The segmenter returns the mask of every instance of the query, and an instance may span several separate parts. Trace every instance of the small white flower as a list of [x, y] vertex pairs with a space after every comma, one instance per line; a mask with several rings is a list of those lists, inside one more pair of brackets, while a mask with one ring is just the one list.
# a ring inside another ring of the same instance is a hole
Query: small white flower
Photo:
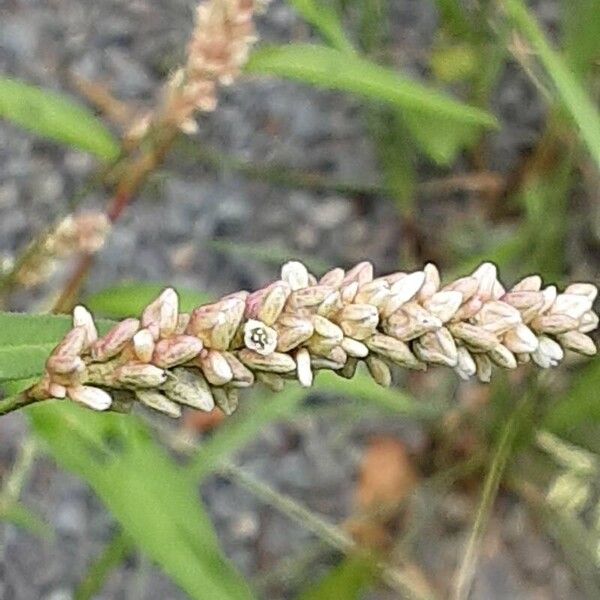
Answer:
[[275, 350], [277, 346], [277, 332], [260, 321], [253, 319], [249, 319], [244, 326], [244, 343], [247, 348], [254, 351], [259, 354], [265, 356], [272, 354]]

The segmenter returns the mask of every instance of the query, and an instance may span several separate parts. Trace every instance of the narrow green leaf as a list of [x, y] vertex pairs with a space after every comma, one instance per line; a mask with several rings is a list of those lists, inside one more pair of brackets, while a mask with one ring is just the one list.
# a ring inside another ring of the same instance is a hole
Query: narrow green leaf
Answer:
[[290, 3], [305, 20], [316, 28], [330, 45], [339, 50], [348, 53], [354, 53], [354, 49], [352, 44], [347, 37], [337, 14], [331, 7], [324, 3], [313, 0], [289, 0]]
[[13, 503], [5, 508], [0, 508], [0, 520], [5, 520], [27, 531], [37, 537], [48, 540], [52, 538], [54, 533], [50, 526], [38, 515], [29, 509], [19, 504]]
[[434, 418], [442, 413], [445, 405], [439, 404], [419, 402], [405, 392], [395, 388], [384, 388], [378, 385], [368, 376], [358, 372], [351, 380], [344, 379], [333, 373], [324, 371], [315, 378], [314, 389], [338, 394], [342, 394], [372, 403], [388, 411], [398, 414], [404, 414], [412, 417], [427, 418]]
[[20, 380], [28, 378], [32, 378], [42, 374], [45, 362], [56, 344], [51, 342], [51, 344], [31, 345], [24, 345], [5, 347], [0, 348], [0, 381], [13, 380]]
[[[0, 312], [0, 348], [8, 346], [21, 345], [39, 345], [52, 343], [56, 344], [72, 327], [72, 317], [61, 315], [31, 314], [4, 312]], [[96, 323], [100, 332], [107, 331], [114, 323], [104, 319], [97, 319]]]
[[329, 600], [336, 598], [347, 600], [358, 600], [363, 597], [363, 593], [375, 582], [377, 570], [373, 561], [361, 556], [349, 556], [343, 560], [317, 583], [300, 594], [297, 600]]
[[503, 5], [512, 23], [531, 45], [555, 85], [558, 97], [565, 107], [579, 128], [581, 136], [587, 145], [592, 156], [600, 167], [600, 117], [596, 108], [582, 87], [576, 75], [568, 69], [562, 57], [551, 47], [539, 25], [522, 0], [503, 0]]
[[119, 153], [119, 146], [115, 138], [101, 122], [87, 109], [75, 103], [67, 97], [52, 91], [43, 89], [6, 77], [0, 77], [0, 117], [10, 121], [36, 134], [74, 147], [91, 153], [104, 160], [115, 160]]
[[108, 414], [96, 414], [69, 404], [50, 407], [39, 405], [31, 409], [30, 414], [35, 431], [46, 443], [51, 453], [59, 463], [87, 481], [139, 549], [155, 562], [192, 598], [200, 600], [249, 600], [253, 596], [244, 581], [222, 555], [215, 532], [199, 500], [196, 487], [187, 475], [151, 437], [145, 426], [131, 414], [126, 418]]
[[[126, 282], [103, 290], [87, 297], [84, 303], [94, 314], [100, 314], [104, 316], [117, 319], [134, 316], [139, 316], [145, 307], [153, 300], [168, 286], [162, 283]], [[180, 309], [185, 312], [190, 311], [195, 307], [210, 301], [210, 296], [205, 293], [182, 289], [177, 289], [180, 300]]]
[[128, 536], [119, 530], [112, 538], [98, 558], [93, 562], [86, 575], [77, 588], [74, 595], [74, 600], [91, 600], [96, 597], [100, 593], [105, 582], [113, 571], [126, 559], [133, 549], [132, 544]]
[[221, 461], [250, 442], [268, 425], [274, 422], [289, 418], [296, 412], [306, 395], [306, 390], [290, 386], [280, 393], [272, 394], [266, 398], [253, 398], [251, 409], [238, 411], [207, 441], [203, 443], [188, 464], [188, 468], [192, 478], [197, 481], [201, 480], [219, 468]]
[[[495, 127], [498, 123], [493, 116], [482, 110], [458, 102], [440, 92], [436, 91], [358, 56], [352, 56], [334, 49], [316, 45], [291, 44], [284, 46], [266, 48], [256, 51], [252, 56], [246, 68], [248, 73], [276, 75], [326, 88], [351, 92], [369, 99], [387, 103], [405, 111], [421, 115], [435, 117], [442, 122], [453, 121], [472, 126], [485, 127]], [[441, 130], [440, 135], [445, 133]]]
[[570, 430], [582, 424], [600, 424], [600, 403], [598, 393], [600, 386], [600, 365], [599, 361], [595, 361], [580, 372], [573, 382], [572, 388], [554, 402], [546, 416], [543, 427], [558, 435], [568, 434]]

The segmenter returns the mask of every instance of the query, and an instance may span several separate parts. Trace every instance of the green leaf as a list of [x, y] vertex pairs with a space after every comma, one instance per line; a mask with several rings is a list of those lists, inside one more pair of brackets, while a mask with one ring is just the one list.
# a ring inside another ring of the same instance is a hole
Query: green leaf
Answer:
[[[31, 314], [4, 312], [0, 312], [0, 348], [8, 346], [25, 345], [56, 344], [72, 327], [72, 317], [61, 315]], [[106, 331], [115, 323], [104, 319], [97, 319], [96, 323], [100, 332]]]
[[318, 583], [310, 587], [299, 596], [297, 600], [330, 600], [334, 598], [339, 598], [345, 600], [359, 600], [367, 589], [375, 582], [377, 570], [372, 560], [362, 556], [351, 556], [343, 559], [341, 563], [324, 576]]
[[307, 392], [303, 388], [290, 386], [280, 393], [272, 394], [266, 398], [254, 398], [251, 407], [247, 409], [242, 409], [229, 418], [208, 441], [204, 442], [189, 463], [188, 469], [195, 481], [201, 480], [219, 468], [221, 461], [250, 442], [268, 425], [274, 422], [289, 418], [295, 414]]
[[276, 75], [326, 88], [351, 92], [369, 99], [387, 103], [410, 113], [436, 118], [441, 124], [440, 135], [444, 134], [445, 123], [455, 122], [474, 127], [497, 127], [497, 121], [493, 116], [482, 110], [461, 103], [437, 91], [362, 58], [322, 46], [292, 44], [285, 46], [265, 48], [257, 51], [253, 54], [246, 68], [248, 73]]
[[33, 426], [38, 435], [44, 440], [55, 459], [63, 466], [83, 478], [89, 484], [139, 549], [155, 562], [192, 598], [200, 600], [248, 600], [253, 597], [244, 581], [222, 555], [215, 532], [200, 502], [196, 487], [187, 475], [151, 437], [147, 429], [133, 416], [122, 417], [108, 414], [97, 414], [69, 404], [49, 407], [38, 405], [30, 411]]
[[[158, 296], [168, 286], [162, 283], [126, 282], [103, 290], [87, 297], [84, 303], [89, 310], [96, 314], [101, 314], [107, 317], [118, 319], [132, 316], [136, 317], [140, 315], [145, 307]], [[204, 293], [188, 290], [177, 289], [180, 300], [180, 310], [185, 312], [190, 311], [194, 308], [211, 300], [210, 296]]]
[[[40, 315], [31, 315], [16, 313], [2, 313], [0, 315], [0, 381], [19, 380], [38, 377], [42, 374], [45, 362], [52, 350], [69, 330], [72, 326], [71, 318], [66, 316]], [[96, 323], [100, 333], [106, 332], [113, 322], [99, 319]], [[11, 394], [17, 392], [4, 390]]]
[[378, 385], [368, 376], [358, 372], [351, 380], [344, 379], [333, 373], [324, 371], [315, 378], [314, 389], [348, 396], [372, 403], [379, 407], [396, 414], [402, 414], [417, 418], [434, 418], [442, 413], [446, 407], [442, 404], [418, 402], [407, 393], [395, 388], [385, 388]]
[[67, 97], [52, 91], [43, 89], [6, 77], [0, 77], [0, 117], [12, 122], [36, 134], [74, 147], [91, 153], [104, 160], [110, 161], [116, 159], [119, 153], [119, 146], [116, 140], [106, 127], [87, 109], [75, 103]]
[[600, 37], [600, 18], [598, 18], [598, 0], [577, 0], [570, 5], [568, 10], [564, 12], [564, 30], [563, 43], [565, 60], [570, 70], [576, 73], [583, 81], [592, 66], [600, 60], [600, 45], [598, 41]]
[[348, 53], [354, 53], [354, 48], [345, 33], [343, 27], [335, 10], [323, 2], [317, 2], [314, 0], [289, 0], [289, 2], [304, 19], [316, 28], [330, 45], [339, 50]]
[[[558, 97], [579, 128], [581, 137], [587, 145], [592, 156], [600, 167], [600, 117], [596, 108], [582, 87], [577, 76], [570, 71], [562, 58], [551, 46], [544, 35], [538, 23], [521, 0], [503, 0], [503, 5], [512, 23], [531, 45], [555, 86]], [[593, 18], [597, 18], [597, 11]]]
[[13, 503], [4, 508], [0, 508], [0, 520], [4, 520], [10, 522], [36, 536], [43, 539], [51, 539], [54, 533], [50, 526], [44, 522], [42, 518], [29, 509], [19, 504]]
[[21, 380], [35, 377], [43, 373], [45, 361], [57, 343], [49, 343], [51, 344], [11, 346], [0, 348], [0, 381], [13, 380]]
[[574, 382], [571, 389], [554, 403], [547, 414], [542, 427], [558, 435], [568, 434], [570, 430], [582, 424], [600, 424], [600, 404], [598, 393], [600, 386], [600, 365], [599, 361], [595, 361], [579, 373]]

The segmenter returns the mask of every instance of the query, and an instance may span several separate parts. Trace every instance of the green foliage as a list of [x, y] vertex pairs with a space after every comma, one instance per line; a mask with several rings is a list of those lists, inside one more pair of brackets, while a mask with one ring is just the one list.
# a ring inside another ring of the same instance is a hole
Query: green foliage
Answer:
[[385, 388], [378, 385], [368, 376], [357, 372], [351, 380], [344, 379], [333, 373], [324, 371], [315, 378], [314, 390], [346, 395], [367, 402], [392, 413], [405, 415], [417, 418], [435, 418], [443, 413], [445, 405], [438, 403], [419, 403], [407, 393], [395, 388]]
[[252, 598], [252, 594], [242, 579], [222, 556], [217, 539], [209, 519], [201, 506], [196, 488], [185, 473], [151, 437], [147, 429], [133, 416], [122, 417], [116, 415], [92, 413], [69, 403], [58, 406], [35, 406], [30, 412], [32, 424], [36, 432], [46, 443], [52, 455], [61, 465], [84, 479], [102, 500], [126, 533], [142, 552], [159, 565], [191, 598], [205, 600], [242, 600]]
[[361, 556], [351, 556], [346, 558], [338, 565], [328, 573], [316, 584], [310, 587], [299, 596], [297, 600], [329, 600], [336, 598], [347, 600], [359, 600], [364, 592], [374, 583], [376, 576], [376, 570], [372, 560]]
[[[86, 298], [85, 303], [88, 309], [98, 314], [117, 319], [128, 317], [138, 317], [146, 306], [157, 297], [168, 285], [160, 283], [128, 282], [107, 288]], [[177, 289], [180, 300], [181, 311], [189, 311], [198, 305], [210, 302], [210, 295], [190, 290]]]
[[291, 44], [286, 46], [265, 48], [254, 53], [246, 68], [247, 72], [281, 76], [326, 88], [351, 92], [369, 99], [389, 104], [401, 110], [439, 120], [442, 125], [441, 134], [448, 122], [459, 122], [465, 127], [487, 128], [496, 126], [496, 119], [486, 112], [463, 104], [435, 90], [407, 78], [391, 70], [373, 63], [357, 56], [352, 56], [334, 49], [316, 45]]
[[0, 507], [0, 520], [9, 522], [23, 529], [33, 535], [42, 539], [48, 540], [52, 538], [54, 533], [48, 524], [38, 515], [29, 509], [17, 503], [12, 503], [8, 506], [4, 507]]
[[336, 12], [324, 2], [318, 2], [315, 0], [289, 0], [290, 3], [307, 22], [314, 26], [331, 46], [341, 51], [349, 53], [354, 53], [354, 49], [352, 44], [347, 37]]
[[[70, 317], [47, 315], [31, 315], [0, 312], [0, 382], [30, 378], [41, 375], [45, 361], [52, 350], [72, 326]], [[111, 325], [111, 321], [99, 320], [97, 324], [100, 332], [106, 331]], [[11, 393], [17, 393], [13, 387]]]
[[546, 416], [543, 428], [548, 430], [558, 435], [568, 435], [571, 430], [582, 424], [600, 425], [600, 405], [598, 389], [600, 391], [600, 365], [597, 360], [585, 367], [575, 379], [571, 389], [555, 401]]
[[290, 387], [277, 394], [270, 394], [265, 398], [256, 398], [249, 408], [241, 409], [228, 419], [210, 439], [204, 442], [189, 463], [189, 472], [195, 480], [201, 480], [219, 468], [221, 461], [251, 441], [268, 425], [274, 422], [289, 418], [295, 414], [307, 392], [299, 387]]
[[110, 161], [116, 159], [119, 153], [119, 145], [115, 138], [91, 112], [64, 96], [53, 91], [41, 89], [7, 77], [0, 77], [0, 117], [43, 137], [89, 152], [104, 160]]
[[[550, 45], [535, 19], [521, 0], [503, 0], [503, 5], [512, 23], [531, 45], [555, 86], [558, 97], [578, 127], [582, 138], [587, 145], [592, 156], [600, 167], [600, 116], [596, 108], [582, 87], [576, 75], [570, 71], [564, 60]], [[597, 20], [597, 14], [591, 18]]]

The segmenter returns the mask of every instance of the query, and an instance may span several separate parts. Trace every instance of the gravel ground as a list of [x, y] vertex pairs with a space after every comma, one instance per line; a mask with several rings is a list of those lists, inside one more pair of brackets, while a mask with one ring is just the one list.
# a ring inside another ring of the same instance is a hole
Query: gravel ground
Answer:
[[[246, 255], [214, 250], [212, 240], [219, 239], [283, 248], [288, 253], [311, 256], [329, 264], [347, 265], [368, 256], [382, 272], [397, 266], [401, 227], [392, 202], [284, 188], [201, 166], [181, 150], [181, 160], [173, 160], [122, 219], [99, 258], [89, 290], [126, 279], [169, 282], [215, 293], [254, 287], [274, 277], [276, 268]], [[158, 0], [0, 0], [0, 72], [71, 93], [70, 73], [105, 82], [120, 98], [142, 103], [150, 101], [158, 83], [180, 55], [189, 31], [193, 2]], [[379, 182], [375, 153], [367, 134], [360, 104], [351, 98], [284, 82], [245, 81], [224, 92], [217, 112], [201, 119], [198, 143], [240, 159], [282, 165], [360, 183]], [[75, 586], [115, 529], [111, 518], [83, 484], [42, 458], [36, 462], [23, 501], [43, 515], [57, 532], [54, 542], [43, 542], [11, 526], [2, 525], [4, 552], [4, 598], [58, 600], [69, 599]], [[367, 419], [351, 429], [330, 418], [303, 418], [291, 425], [269, 428], [237, 458], [251, 472], [337, 523], [349, 514], [358, 458], [370, 434], [384, 431], [398, 435], [411, 447], [419, 444], [418, 426]], [[0, 253], [12, 254], [44, 226], [66, 212], [73, 195], [94, 167], [92, 159], [0, 124]], [[541, 536], [521, 506], [507, 501], [492, 524], [473, 598], [576, 598], [570, 575], [549, 543]], [[313, 537], [226, 480], [213, 478], [201, 489], [228, 557], [249, 577], [276, 565], [280, 557], [293, 556]], [[495, 110], [507, 123], [490, 148], [493, 167], [506, 172], [535, 139], [545, 114], [535, 91], [515, 68], [504, 75]], [[430, 44], [437, 24], [433, 4], [415, 0], [395, 0], [392, 50], [408, 71], [423, 73], [423, 50]], [[473, 510], [460, 496], [439, 497], [438, 515], [424, 539], [437, 540], [419, 549], [425, 564], [434, 572], [449, 573]], [[115, 572], [99, 598], [177, 599], [186, 597], [153, 567], [137, 557]], [[261, 22], [261, 34], [267, 41], [310, 40], [310, 31], [286, 5], [276, 2]], [[21, 416], [15, 415], [0, 420], [0, 468], [8, 468], [27, 432]], [[425, 198], [419, 210], [432, 227], [463, 209], [469, 197], [464, 194], [443, 211]], [[293, 586], [279, 583], [268, 590], [267, 598], [292, 598]], [[35, 310], [39, 296], [17, 296], [14, 308]], [[554, 2], [541, 6], [547, 22], [557, 19]], [[101, 206], [105, 198], [97, 192], [84, 199], [85, 206]], [[312, 570], [315, 575], [333, 559], [327, 552]], [[382, 591], [370, 598], [391, 598]]]

